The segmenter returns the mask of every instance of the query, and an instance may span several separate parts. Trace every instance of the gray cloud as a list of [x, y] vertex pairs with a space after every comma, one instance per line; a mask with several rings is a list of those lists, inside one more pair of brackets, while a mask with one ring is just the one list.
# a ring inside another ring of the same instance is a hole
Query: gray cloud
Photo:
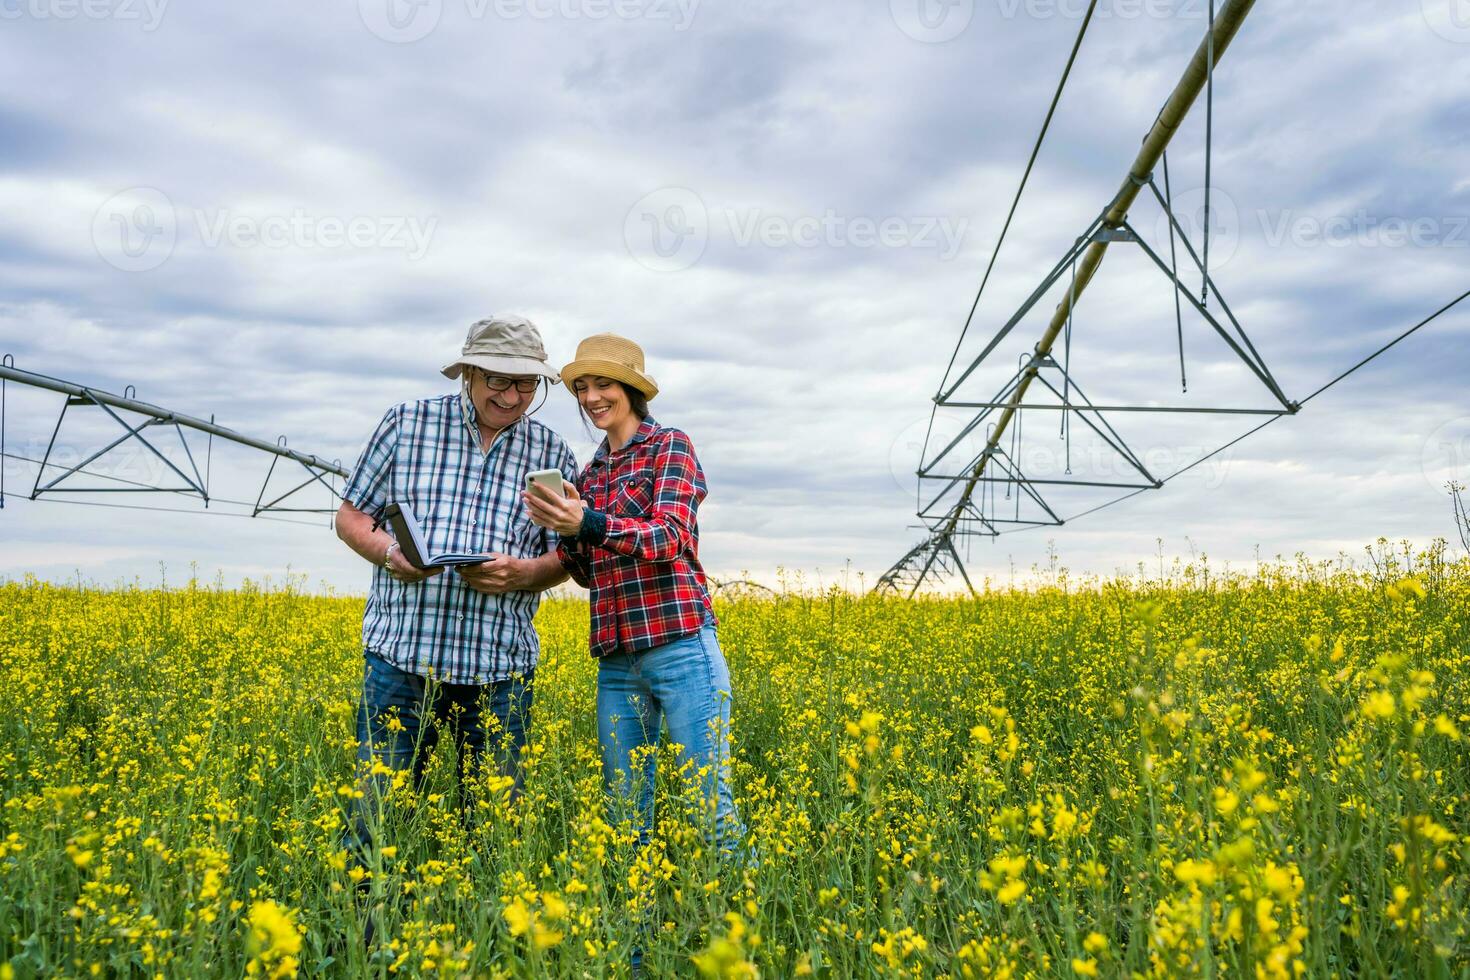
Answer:
[[[449, 389], [437, 373], [469, 322], [494, 309], [525, 311], [543, 325], [554, 361], [569, 357], [579, 336], [610, 328], [640, 338], [664, 387], [655, 414], [694, 436], [711, 481], [703, 553], [715, 573], [854, 568], [874, 577], [915, 540], [912, 476], [930, 404], [1074, 33], [1081, 5], [977, 0], [969, 25], [943, 44], [916, 41], [883, 3], [695, 5], [686, 24], [658, 16], [541, 18], [453, 0], [422, 40], [396, 44], [372, 33], [369, 0], [314, 9], [275, 4], [215, 10], [168, 4], [154, 27], [121, 19], [17, 18], [0, 37], [0, 202], [11, 219], [0, 235], [0, 345], [24, 367], [116, 389], [134, 382], [143, 398], [349, 461], [388, 403]], [[1221, 288], [1287, 391], [1298, 398], [1465, 287], [1470, 249], [1454, 229], [1470, 210], [1466, 48], [1434, 33], [1413, 4], [1351, 3], [1256, 10], [1217, 76], [1215, 199], [1236, 221], [1214, 258]], [[1279, 552], [1332, 556], [1385, 534], [1425, 540], [1451, 531], [1446, 496], [1424, 472], [1425, 443], [1465, 414], [1461, 380], [1470, 366], [1470, 314], [1459, 312], [1202, 471], [1085, 522], [973, 543], [974, 569], [999, 581], [1044, 560], [1050, 539], [1071, 568], [1105, 572], [1194, 547], [1236, 564]], [[1141, 136], [1202, 33], [1201, 4], [1178, 2], [1138, 18], [1116, 3], [1095, 24], [959, 364], [967, 362], [1117, 187]], [[1, 518], [11, 530], [0, 573], [123, 580], [198, 563], [232, 578], [295, 570], [341, 589], [361, 589], [366, 570], [326, 532], [274, 523], [9, 501]], [[1179, 393], [1172, 299], [1159, 273], [1117, 247], [1077, 315], [1076, 374], [1096, 399], [1259, 399], [1262, 393], [1200, 321], [1185, 322], [1191, 395]], [[657, 271], [629, 235], [640, 199], [663, 188], [688, 188], [703, 206], [704, 251], [678, 271]], [[164, 194], [177, 241], [155, 268], [123, 272], [113, 236], [138, 214], [107, 202], [138, 186]], [[1245, 421], [1119, 420], [1131, 443], [1175, 460], [1233, 437]], [[9, 444], [42, 448], [60, 398], [10, 391]], [[1203, 112], [1181, 130], [1169, 162], [1176, 193], [1203, 186]], [[988, 396], [1035, 341], [1054, 293], [973, 381]], [[220, 494], [253, 500], [264, 466], [222, 454]], [[586, 455], [592, 444], [560, 389], [542, 412]], [[913, 240], [928, 218], [964, 227], [951, 255]], [[418, 256], [392, 238], [393, 221], [433, 223]], [[910, 237], [897, 245], [865, 240], [860, 224], [891, 219]], [[1026, 419], [1036, 452], [1056, 455], [1055, 418]], [[321, 244], [322, 231], [365, 219], [367, 244]], [[1046, 498], [1067, 515], [1103, 498], [1061, 488]], [[1140, 201], [1133, 218], [1147, 236], [1157, 229], [1157, 207]], [[1428, 233], [1400, 243], [1394, 229], [1418, 221]], [[34, 476], [11, 460], [6, 491]], [[788, 233], [814, 228], [819, 240], [796, 244]], [[102, 431], [78, 427], [75, 449]], [[776, 231], [740, 236], [762, 218]], [[964, 414], [940, 413], [952, 432]]]

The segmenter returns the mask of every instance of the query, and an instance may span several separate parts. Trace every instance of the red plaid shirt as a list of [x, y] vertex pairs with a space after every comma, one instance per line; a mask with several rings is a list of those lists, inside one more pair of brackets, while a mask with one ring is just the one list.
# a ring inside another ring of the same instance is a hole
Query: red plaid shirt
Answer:
[[557, 551], [562, 564], [578, 583], [590, 589], [592, 656], [599, 657], [648, 649], [697, 632], [713, 615], [705, 575], [698, 558], [697, 507], [707, 494], [704, 476], [690, 440], [681, 430], [663, 427], [648, 416], [624, 447], [611, 453], [605, 439], [577, 480], [578, 492], [588, 505], [580, 532], [573, 538], [563, 537]]

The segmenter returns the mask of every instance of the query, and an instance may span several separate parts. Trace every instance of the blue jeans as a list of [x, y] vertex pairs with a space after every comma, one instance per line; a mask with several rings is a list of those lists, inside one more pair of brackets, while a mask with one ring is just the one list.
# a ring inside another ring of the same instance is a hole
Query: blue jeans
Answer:
[[740, 851], [744, 830], [732, 798], [729, 770], [729, 737], [731, 710], [731, 683], [713, 624], [694, 634], [645, 651], [607, 656], [599, 662], [597, 714], [604, 775], [614, 824], [631, 807], [645, 844], [653, 825], [655, 756], [662, 724], [667, 723], [671, 740], [678, 745], [678, 760], [691, 797], [691, 809], [711, 822], [716, 846], [727, 855]]
[[[521, 787], [520, 752], [526, 741], [534, 690], [532, 676], [481, 685], [441, 683], [406, 671], [371, 652], [366, 652], [363, 691], [357, 714], [357, 759], [365, 772], [375, 759], [393, 771], [411, 770], [415, 791], [422, 787], [426, 765], [438, 743], [442, 729], [447, 728], [453, 737], [457, 758], [456, 772], [462, 817], [472, 811], [465, 780], [478, 772], [488, 752], [500, 774], [514, 778], [511, 797], [518, 795]], [[380, 800], [387, 790], [391, 776], [366, 777], [343, 845], [356, 852], [371, 846]], [[497, 722], [487, 734], [485, 712]]]

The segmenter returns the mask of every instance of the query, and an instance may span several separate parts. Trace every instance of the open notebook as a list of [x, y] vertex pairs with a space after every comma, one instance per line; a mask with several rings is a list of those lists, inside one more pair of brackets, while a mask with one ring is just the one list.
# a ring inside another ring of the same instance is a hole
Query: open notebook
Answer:
[[390, 503], [378, 523], [389, 526], [403, 553], [410, 563], [419, 568], [464, 566], [480, 564], [490, 559], [482, 554], [453, 553], [430, 555], [421, 528], [411, 509], [406, 504]]

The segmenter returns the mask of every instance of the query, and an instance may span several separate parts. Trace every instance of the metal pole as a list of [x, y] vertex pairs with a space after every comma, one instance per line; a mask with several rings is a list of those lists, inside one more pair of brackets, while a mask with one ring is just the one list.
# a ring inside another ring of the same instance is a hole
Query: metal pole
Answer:
[[[1103, 220], [1103, 227], [1110, 230], [1122, 228], [1131, 207], [1148, 182], [1156, 164], [1201, 92], [1215, 64], [1219, 63], [1256, 0], [1233, 0], [1216, 18], [1212, 29], [1200, 44], [1179, 82], [1162, 109]], [[1035, 348], [1038, 359], [1049, 355], [1056, 340], [1072, 313], [1076, 302], [1085, 291], [1101, 264], [1111, 242], [1106, 235], [1094, 241], [1081, 258], [1074, 287], [1059, 303], [1049, 324]], [[1039, 371], [1034, 358], [1010, 398], [989, 438], [988, 449], [996, 446], [1017, 413], [1031, 381]], [[984, 454], [965, 486], [960, 502], [969, 498], [984, 471], [990, 455]], [[963, 508], [958, 506], [936, 534], [946, 538], [953, 534], [963, 516]]]
[[158, 406], [15, 368], [0, 363], [0, 380], [8, 380], [65, 394], [69, 396], [144, 415], [161, 422], [190, 428], [284, 458], [295, 460], [305, 466], [345, 477], [349, 472], [341, 466], [310, 454], [297, 452], [274, 443], [243, 435], [213, 422], [173, 412]]

